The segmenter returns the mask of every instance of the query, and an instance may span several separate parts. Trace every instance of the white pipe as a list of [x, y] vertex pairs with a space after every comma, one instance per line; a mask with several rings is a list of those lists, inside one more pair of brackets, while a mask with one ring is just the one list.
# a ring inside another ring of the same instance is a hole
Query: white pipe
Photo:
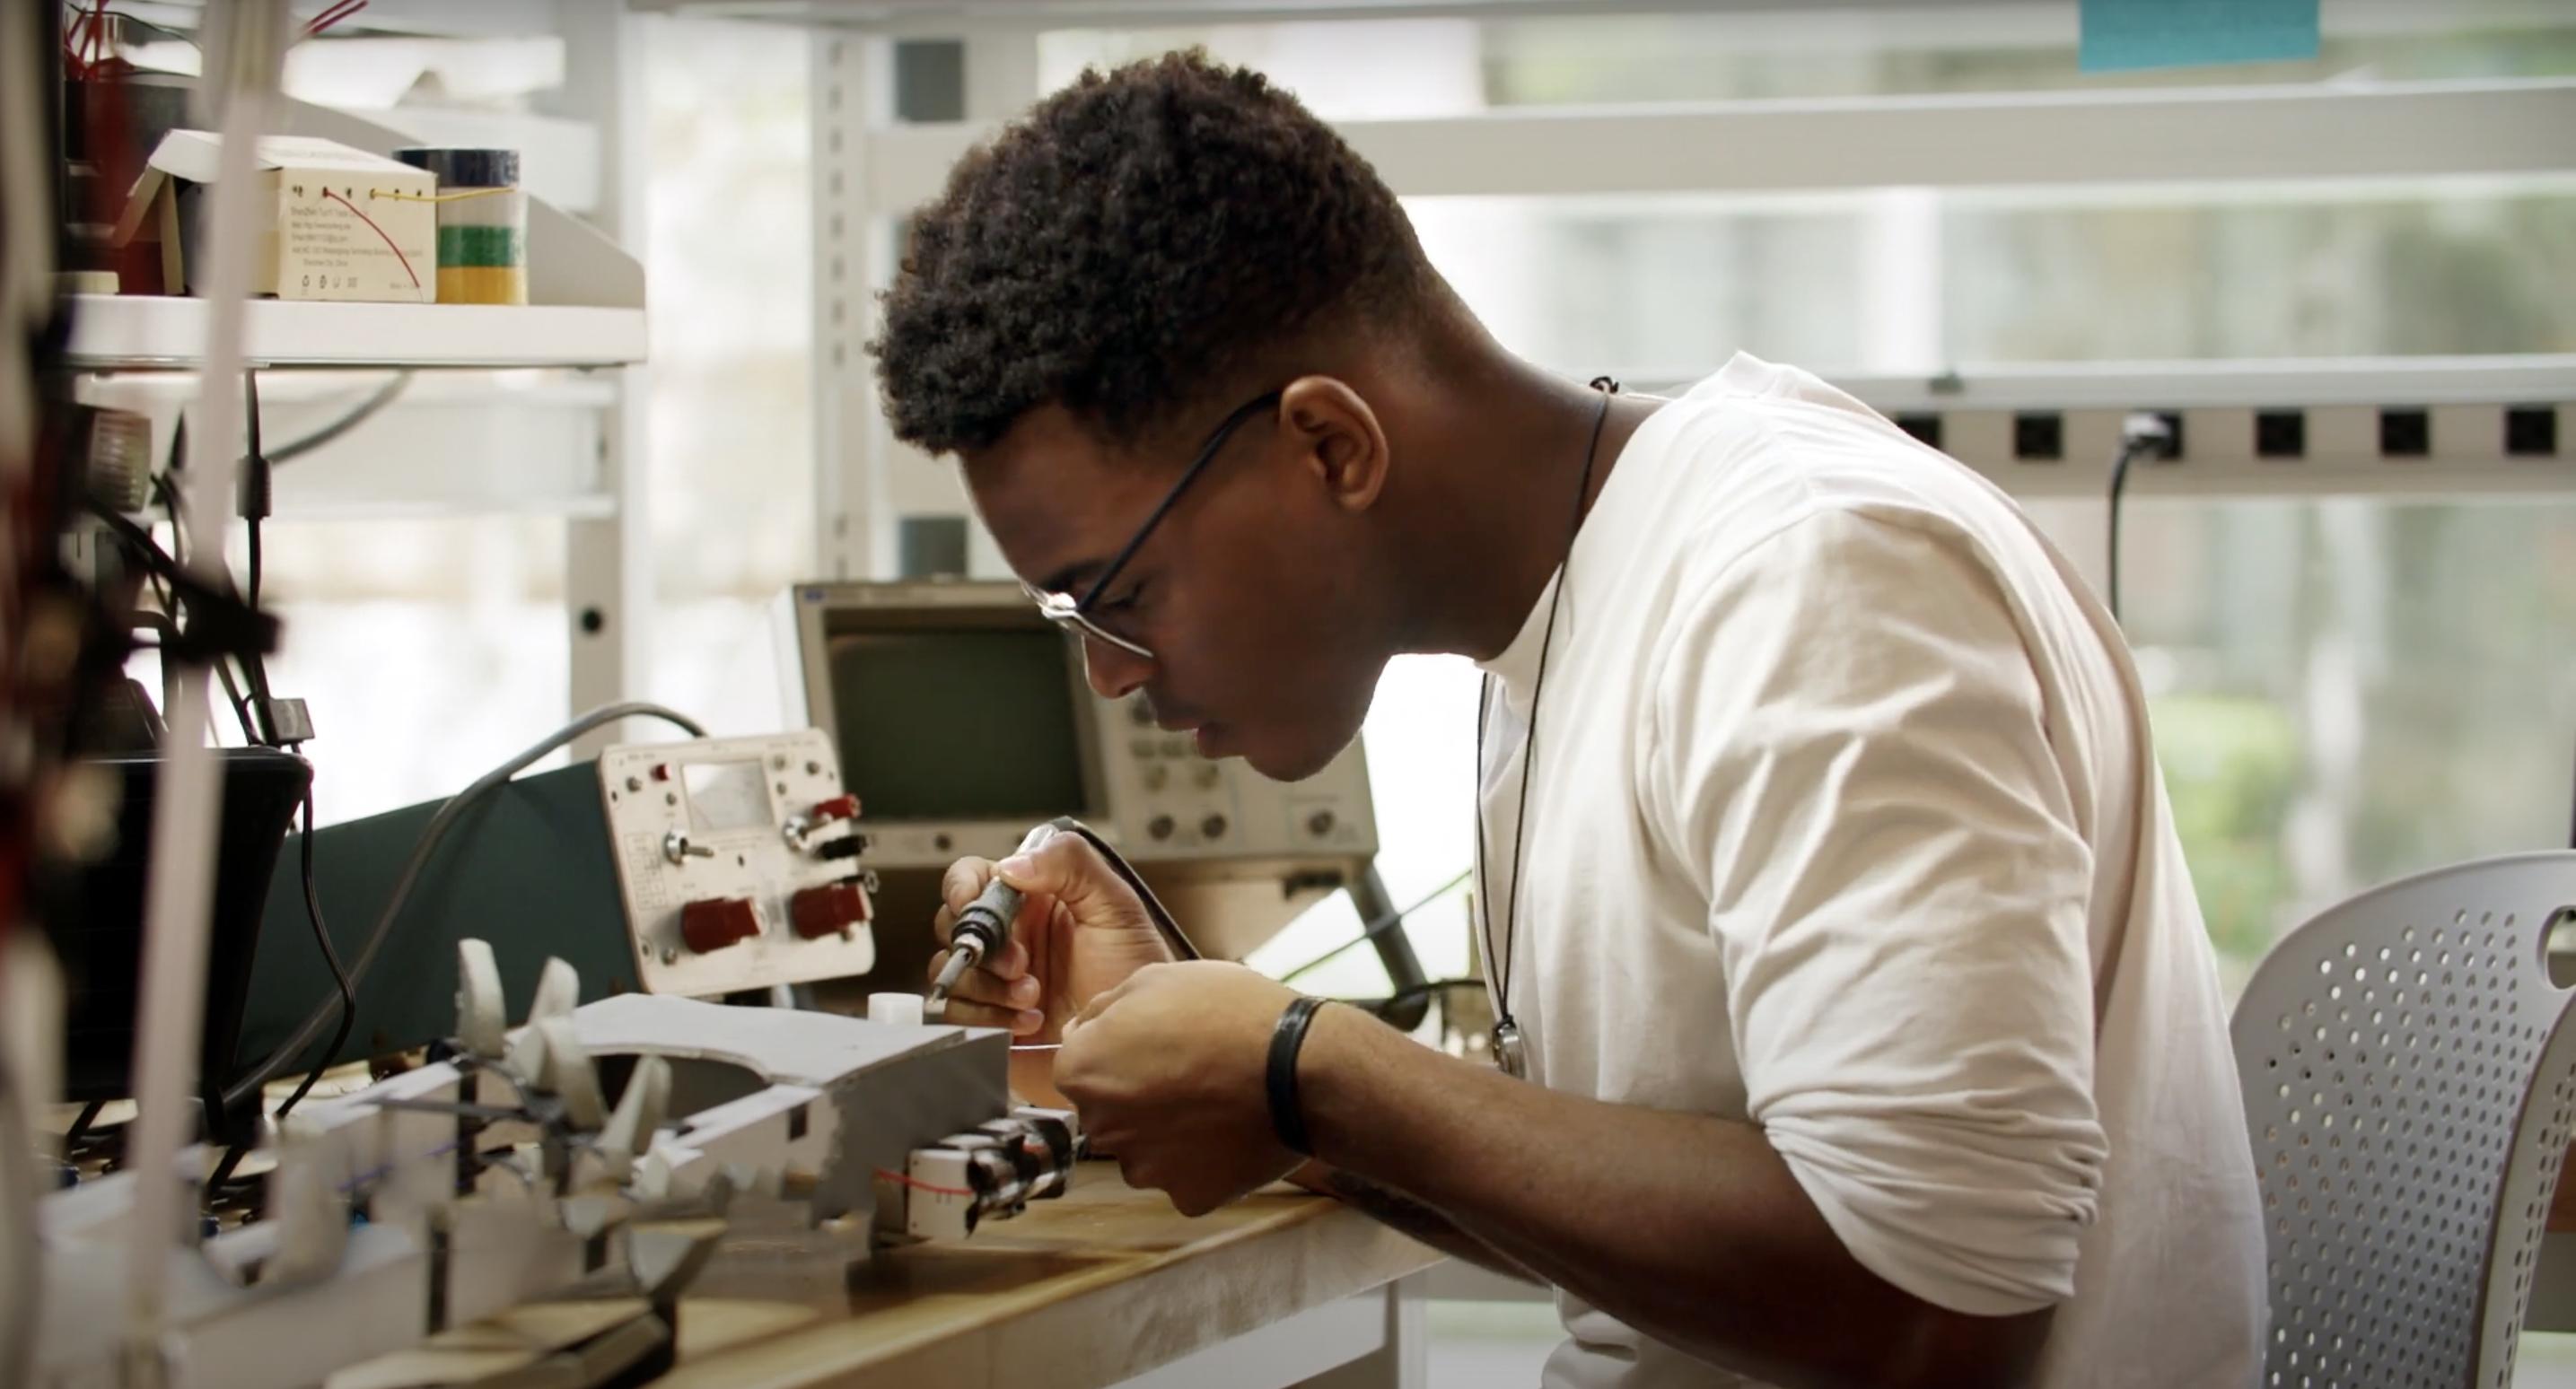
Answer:
[[[135, 1053], [137, 1114], [129, 1158], [137, 1177], [128, 1251], [127, 1383], [156, 1386], [169, 1378], [162, 1354], [170, 1255], [195, 1224], [195, 1176], [175, 1171], [196, 1084], [222, 771], [208, 743], [208, 675], [202, 666], [183, 667], [170, 703], [153, 823]], [[181, 491], [189, 568], [198, 580], [220, 589], [227, 584], [223, 543], [234, 508], [235, 458], [241, 445], [243, 341], [257, 227], [254, 151], [280, 80], [286, 10], [283, 0], [239, 0], [206, 12], [224, 19], [200, 90], [206, 109], [222, 111], [222, 141], [205, 238], [208, 312], [201, 389]]]

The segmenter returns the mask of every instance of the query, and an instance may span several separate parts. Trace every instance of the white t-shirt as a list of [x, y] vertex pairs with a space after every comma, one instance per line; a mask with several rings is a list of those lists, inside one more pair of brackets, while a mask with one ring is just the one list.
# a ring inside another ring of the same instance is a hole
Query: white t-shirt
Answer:
[[[2258, 1191], [2217, 976], [2153, 757], [2143, 695], [2116, 626], [2063, 559], [2001, 491], [1811, 375], [1742, 356], [1649, 419], [1627, 444], [1579, 534], [1546, 674], [1508, 998], [1528, 1038], [1533, 1080], [1563, 1092], [1756, 1123], [1858, 1261], [1931, 1304], [1991, 1316], [2056, 1306], [2040, 1381], [2051, 1389], [2252, 1385], [2260, 1368], [2265, 1260]], [[1547, 1386], [1634, 1389], [1744, 1384], [1559, 1293], [1569, 1340], [1548, 1363]], [[1531, 690], [1553, 584], [1502, 657], [1484, 775], [1488, 873], [1479, 901], [1503, 907]]]

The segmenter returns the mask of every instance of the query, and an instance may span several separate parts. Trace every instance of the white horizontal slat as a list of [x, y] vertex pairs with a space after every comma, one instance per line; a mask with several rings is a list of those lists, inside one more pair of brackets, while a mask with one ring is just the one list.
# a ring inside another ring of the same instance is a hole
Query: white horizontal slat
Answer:
[[[2576, 79], [2536, 79], [2331, 86], [2152, 89], [1737, 102], [1662, 107], [1504, 110], [1462, 117], [1341, 122], [1337, 128], [1400, 196], [1513, 196], [1846, 189], [1895, 186], [1984, 187], [2553, 173], [2576, 169]], [[956, 160], [994, 129], [985, 123], [894, 126], [870, 133], [859, 167], [874, 207], [904, 209], [935, 196]]]
[[[623, 365], [644, 361], [647, 347], [646, 314], [639, 308], [343, 303], [257, 300], [247, 304], [246, 362], [258, 367], [486, 367]], [[73, 330], [68, 354], [74, 367], [88, 370], [193, 368], [201, 361], [207, 333], [207, 305], [202, 299], [170, 296], [83, 296], [73, 297]]]

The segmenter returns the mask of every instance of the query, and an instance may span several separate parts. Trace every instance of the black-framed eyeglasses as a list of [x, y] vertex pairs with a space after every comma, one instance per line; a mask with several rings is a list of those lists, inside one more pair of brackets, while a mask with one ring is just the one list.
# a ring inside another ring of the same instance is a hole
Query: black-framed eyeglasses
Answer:
[[1135, 641], [1107, 630], [1092, 614], [1098, 600], [1201, 473], [1205, 471], [1233, 432], [1245, 421], [1279, 402], [1282, 392], [1274, 388], [1234, 409], [1212, 432], [1185, 470], [1125, 545], [1112, 558], [1078, 598], [1066, 593], [1044, 591], [1024, 582], [1022, 586], [1048, 621], [1146, 660], [1155, 659], [1151, 651]]

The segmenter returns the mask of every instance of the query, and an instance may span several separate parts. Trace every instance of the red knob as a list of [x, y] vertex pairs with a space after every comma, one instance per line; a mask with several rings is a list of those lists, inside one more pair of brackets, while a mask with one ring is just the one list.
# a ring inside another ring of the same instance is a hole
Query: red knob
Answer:
[[860, 811], [860, 803], [855, 795], [845, 793], [819, 802], [812, 808], [809, 818], [817, 824], [856, 818]]
[[791, 900], [791, 920], [794, 931], [802, 938], [814, 939], [837, 934], [849, 927], [865, 923], [870, 919], [872, 910], [869, 898], [859, 885], [851, 883], [833, 883], [799, 890]]
[[750, 898], [704, 899], [689, 903], [682, 910], [681, 933], [686, 945], [700, 953], [713, 952], [759, 934], [761, 926]]

